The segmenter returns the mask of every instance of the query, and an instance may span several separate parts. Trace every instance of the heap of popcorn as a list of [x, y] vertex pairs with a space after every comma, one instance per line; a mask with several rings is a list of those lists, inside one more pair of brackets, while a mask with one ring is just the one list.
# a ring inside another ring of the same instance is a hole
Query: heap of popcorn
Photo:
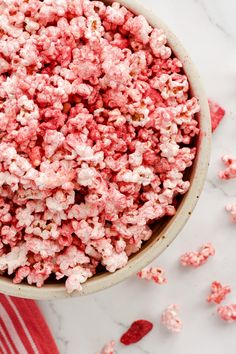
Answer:
[[182, 64], [172, 53], [162, 30], [151, 27], [143, 16], [136, 16], [118, 3], [107, 6], [102, 2], [85, 0], [0, 0], [0, 268], [0, 275], [12, 275], [14, 284], [25, 280], [29, 283], [41, 287], [48, 278], [57, 279], [64, 278], [68, 292], [81, 289], [81, 284], [97, 273], [97, 266], [102, 266], [110, 273], [126, 265], [131, 254], [137, 252], [152, 235], [151, 223], [167, 215], [175, 215], [176, 195], [187, 193], [190, 183], [184, 177], [185, 170], [191, 166], [196, 154], [192, 139], [199, 133], [198, 125], [195, 115], [199, 110], [198, 100], [190, 94], [188, 80], [183, 71]]

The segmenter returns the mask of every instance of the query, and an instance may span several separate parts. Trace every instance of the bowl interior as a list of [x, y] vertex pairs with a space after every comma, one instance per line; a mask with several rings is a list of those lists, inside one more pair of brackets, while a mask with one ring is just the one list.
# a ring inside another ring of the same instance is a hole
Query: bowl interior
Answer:
[[[193, 210], [201, 192], [204, 182], [208, 166], [210, 152], [211, 128], [209, 110], [207, 100], [198, 75], [194, 65], [178, 39], [162, 21], [153, 13], [151, 9], [146, 9], [139, 0], [119, 0], [120, 3], [136, 14], [143, 14], [153, 27], [158, 27], [163, 29], [167, 36], [169, 45], [172, 49], [175, 55], [182, 61], [184, 70], [190, 82], [191, 94], [199, 99], [200, 107], [200, 111], [197, 115], [201, 132], [196, 139], [197, 154], [193, 164], [186, 173], [191, 183], [190, 189], [185, 196], [179, 199], [177, 211], [174, 217], [166, 217], [154, 223], [152, 236], [142, 247], [139, 252], [131, 256], [126, 266], [114, 273], [103, 272], [94, 276], [84, 284], [82, 292], [75, 292], [69, 295], [65, 290], [63, 283], [57, 282], [49, 282], [41, 288], [30, 286], [24, 283], [20, 284], [13, 284], [10, 279], [4, 276], [0, 277], [0, 291], [7, 294], [22, 297], [36, 299], [49, 299], [76, 296], [92, 293], [109, 287], [125, 279], [148, 264], [169, 246], [186, 222]], [[114, 0], [107, 0], [106, 3], [112, 3]]]

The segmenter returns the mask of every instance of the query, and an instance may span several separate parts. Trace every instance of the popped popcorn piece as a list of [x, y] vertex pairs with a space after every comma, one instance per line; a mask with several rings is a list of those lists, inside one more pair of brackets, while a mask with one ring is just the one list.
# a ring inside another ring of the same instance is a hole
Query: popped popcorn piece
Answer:
[[[13, 274], [13, 282], [19, 283], [25, 279], [29, 283], [41, 287], [50, 277], [65, 278], [67, 291], [81, 290], [81, 284], [96, 273], [99, 265], [111, 273], [126, 265], [131, 254], [137, 252], [152, 235], [150, 223], [164, 216], [175, 215], [175, 200], [177, 195], [186, 193], [191, 182], [185, 180], [185, 172], [192, 164], [197, 151], [192, 145], [199, 130], [195, 115], [199, 110], [198, 100], [190, 94], [188, 80], [184, 74], [182, 64], [172, 53], [163, 30], [151, 27], [143, 16], [137, 16], [116, 2], [109, 6], [100, 1], [78, 0], [64, 0], [30, 1], [1, 1], [0, 28], [0, 263], [0, 274]], [[153, 268], [146, 276], [157, 282], [164, 282], [165, 278], [161, 271]]]
[[232, 222], [235, 223], [236, 221], [236, 205], [232, 205], [230, 204], [226, 206], [226, 211], [230, 213], [230, 217]]
[[90, 260], [80, 249], [79, 251], [75, 245], [72, 245], [68, 247], [64, 253], [57, 256], [56, 261], [58, 265], [59, 263], [60, 270], [63, 271], [69, 268], [73, 268], [74, 267], [78, 264], [85, 264], [90, 262]]
[[167, 283], [167, 280], [165, 276], [165, 272], [163, 269], [155, 267], [146, 267], [141, 270], [141, 271], [137, 273], [137, 276], [141, 279], [145, 279], [149, 281], [152, 280], [156, 283], [161, 285]]
[[52, 157], [55, 152], [60, 145], [62, 144], [65, 139], [65, 138], [62, 133], [55, 131], [51, 130], [47, 130], [45, 133], [43, 147], [45, 151], [45, 155], [47, 159], [48, 158]]
[[214, 281], [211, 285], [211, 292], [208, 297], [207, 300], [209, 302], [213, 302], [217, 304], [220, 304], [231, 291], [231, 288], [228, 286], [223, 286], [220, 282]]
[[139, 183], [144, 185], [145, 186], [149, 185], [154, 178], [154, 175], [151, 169], [147, 167], [141, 166], [134, 168], [133, 171], [129, 170], [125, 171], [121, 171], [117, 176], [117, 180], [123, 182]]
[[225, 115], [225, 111], [220, 105], [215, 102], [211, 101], [213, 100], [208, 100], [209, 107], [210, 111], [212, 127], [212, 131], [214, 132], [216, 128], [217, 128], [221, 121], [224, 117]]
[[[50, 261], [45, 260], [44, 262], [39, 262], [34, 264], [33, 269], [32, 268], [27, 276], [27, 280], [30, 285], [32, 284], [36, 284], [37, 287], [42, 287], [44, 284], [45, 280], [47, 280], [54, 269], [54, 266], [52, 262]], [[13, 282], [17, 283], [17, 276], [13, 281]], [[22, 271], [21, 275], [21, 276], [24, 275], [25, 276]], [[26, 270], [25, 270], [26, 272], [28, 271]]]
[[189, 89], [189, 86], [188, 81], [186, 76], [180, 74], [174, 73], [170, 75], [166, 74], [163, 74], [159, 77], [155, 77], [151, 82], [153, 88], [160, 91], [161, 95], [164, 100], [166, 100], [169, 105], [175, 105], [180, 104], [186, 101], [187, 99], [187, 93]]
[[163, 312], [161, 316], [161, 322], [169, 331], [173, 332], [178, 333], [182, 330], [183, 326], [183, 324], [180, 318], [179, 317], [179, 306], [175, 304], [171, 304], [173, 305], [169, 305]]
[[202, 265], [205, 264], [210, 256], [214, 256], [215, 254], [215, 250], [212, 244], [210, 243], [206, 243], [196, 252], [188, 252], [181, 256], [180, 261], [181, 265], [186, 266], [191, 266], [195, 268], [197, 268]]
[[16, 272], [15, 275], [14, 280], [13, 278], [13, 283], [18, 284], [22, 282], [24, 278], [25, 279], [30, 273], [30, 267], [28, 266], [21, 266], [23, 267], [19, 267]]
[[150, 46], [152, 50], [154, 55], [163, 59], [168, 59], [171, 55], [171, 50], [170, 48], [166, 46], [167, 40], [167, 39], [163, 31], [159, 29], [155, 28], [153, 30], [151, 34], [150, 41]]
[[226, 180], [231, 179], [236, 177], [236, 159], [231, 156], [227, 155], [226, 155], [222, 157], [222, 161], [226, 167], [227, 168], [223, 171], [219, 172], [219, 178]]
[[0, 258], [0, 271], [8, 270], [7, 271], [10, 276], [18, 267], [23, 266], [27, 263], [27, 256], [28, 250], [25, 244], [21, 244], [21, 245], [13, 247], [9, 253], [3, 254]]
[[147, 44], [149, 40], [149, 35], [152, 30], [147, 21], [142, 15], [139, 15], [139, 16], [131, 18], [130, 17], [126, 23], [125, 22], [124, 28], [125, 30], [130, 31], [130, 32], [134, 37], [138, 41], [139, 41], [144, 44]]
[[129, 12], [128, 11], [125, 7], [121, 6], [120, 5], [120, 4], [115, 2], [115, 3], [112, 4], [112, 6], [108, 6], [106, 9], [106, 11], [105, 16], [107, 21], [113, 24], [118, 25], [120, 26], [124, 24], [125, 19], [125, 15]]
[[102, 350], [102, 351], [96, 353], [99, 354], [115, 354], [116, 350], [115, 352], [115, 341], [111, 341], [107, 343]]
[[78, 175], [77, 182], [82, 186], [88, 186], [92, 185], [94, 179], [97, 174], [95, 168], [89, 168], [87, 164], [83, 163], [79, 169], [77, 170]]
[[108, 271], [112, 273], [119, 269], [123, 267], [127, 264], [128, 260], [127, 254], [124, 252], [118, 253], [114, 252], [109, 256], [107, 256], [103, 257], [102, 262], [102, 263], [106, 268]]
[[230, 323], [236, 321], [236, 304], [229, 304], [231, 305], [221, 306], [217, 309], [217, 312], [222, 320], [226, 321]]
[[55, 256], [55, 254], [59, 252], [61, 249], [60, 245], [55, 242], [56, 241], [46, 240], [42, 240], [38, 238], [34, 237], [31, 237], [26, 240], [26, 246], [27, 250], [32, 252], [32, 253], [41, 255], [43, 257], [41, 258], [46, 258], [50, 256]]
[[82, 285], [87, 279], [93, 275], [90, 269], [86, 269], [79, 266], [77, 266], [77, 267], [69, 269], [66, 273], [67, 277], [68, 275], [65, 285], [68, 292], [69, 293], [71, 293], [76, 290], [79, 291], [83, 290], [82, 289], [81, 283]]

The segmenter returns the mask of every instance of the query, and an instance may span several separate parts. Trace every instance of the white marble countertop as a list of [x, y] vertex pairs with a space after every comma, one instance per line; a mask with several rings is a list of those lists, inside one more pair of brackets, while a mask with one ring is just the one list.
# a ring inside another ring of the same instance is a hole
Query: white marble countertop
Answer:
[[[236, 155], [235, 137], [236, 123], [236, 0], [145, 0], [146, 5], [152, 7], [161, 18], [166, 21], [179, 37], [197, 65], [209, 96], [220, 103], [227, 111], [226, 117], [214, 135], [212, 157], [208, 177], [203, 194], [191, 218], [176, 240], [153, 264], [166, 268], [169, 284], [161, 286], [150, 283], [145, 283], [133, 277], [119, 285], [97, 294], [86, 297], [67, 300], [40, 302], [41, 307], [56, 338], [61, 354], [94, 354], [110, 339], [118, 340], [124, 329], [136, 319], [143, 318], [153, 321], [155, 326], [152, 332], [138, 344], [125, 348], [118, 344], [118, 354], [224, 354], [235, 354], [236, 348], [235, 324], [223, 323], [217, 318], [215, 306], [207, 304], [205, 300], [209, 290], [210, 283], [215, 280], [231, 285], [233, 290], [226, 302], [236, 302], [235, 266], [236, 262], [236, 226], [230, 223], [223, 206], [230, 202], [236, 202], [236, 181], [222, 182], [217, 179], [217, 172], [222, 168], [220, 158], [224, 153]], [[212, 241], [216, 248], [216, 256], [201, 268], [195, 270], [181, 269], [178, 264], [178, 258], [183, 252], [196, 248], [206, 241]], [[178, 303], [181, 307], [181, 314], [184, 324], [184, 330], [179, 334], [169, 334], [161, 327], [159, 321], [161, 311], [171, 303]]]

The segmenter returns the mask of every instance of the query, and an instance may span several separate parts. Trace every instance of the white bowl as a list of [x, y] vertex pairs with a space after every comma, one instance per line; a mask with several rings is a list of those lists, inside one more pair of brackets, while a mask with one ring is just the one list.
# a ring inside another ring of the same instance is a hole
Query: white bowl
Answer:
[[[170, 46], [177, 58], [179, 58], [183, 64], [184, 69], [189, 81], [192, 95], [198, 98], [200, 106], [200, 111], [198, 118], [201, 131], [197, 141], [197, 155], [193, 165], [190, 170], [190, 177], [191, 185], [189, 191], [183, 198], [179, 206], [175, 215], [167, 222], [163, 220], [156, 222], [155, 228], [151, 239], [142, 247], [140, 251], [132, 256], [125, 267], [113, 273], [105, 273], [97, 275], [88, 280], [83, 286], [82, 292], [75, 292], [68, 294], [65, 289], [64, 284], [60, 283], [47, 284], [40, 288], [22, 283], [23, 284], [13, 284], [11, 280], [4, 276], [0, 277], [0, 292], [14, 296], [35, 299], [51, 299], [71, 297], [84, 295], [96, 292], [112, 286], [120, 282], [147, 265], [165, 250], [178, 234], [190, 216], [197, 202], [203, 187], [209, 163], [211, 136], [211, 127], [209, 109], [207, 99], [204, 91], [197, 71], [189, 56], [181, 44], [179, 40], [166, 25], [156, 16], [154, 11], [145, 7], [140, 0], [119, 0], [120, 3], [136, 14], [142, 14], [153, 27], [158, 27], [163, 29], [167, 37], [169, 46]], [[113, 3], [109, 0], [105, 3]]]

